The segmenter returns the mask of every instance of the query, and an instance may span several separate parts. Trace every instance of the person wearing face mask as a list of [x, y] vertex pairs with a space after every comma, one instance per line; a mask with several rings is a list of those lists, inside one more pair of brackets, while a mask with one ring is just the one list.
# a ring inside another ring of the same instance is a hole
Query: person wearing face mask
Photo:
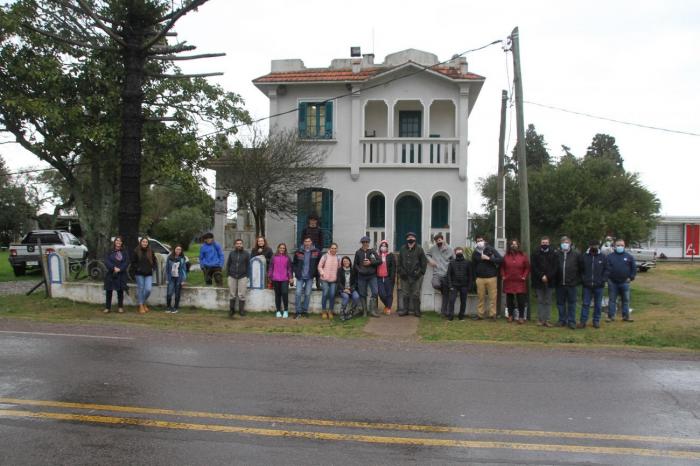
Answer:
[[245, 303], [247, 294], [250, 253], [243, 249], [243, 241], [237, 238], [234, 243], [234, 250], [230, 252], [225, 266], [228, 276], [228, 283], [230, 295], [229, 308], [229, 317], [233, 319], [236, 309], [236, 301], [238, 299], [239, 313], [242, 317], [246, 314], [245, 307]]
[[[614, 238], [608, 234], [605, 238], [600, 250], [604, 257], [607, 257], [610, 253], [614, 252]], [[608, 296], [604, 295], [602, 301], [602, 307], [607, 311], [609, 304], [608, 300]]]
[[433, 273], [431, 283], [433, 288], [441, 292], [441, 316], [448, 317], [449, 289], [447, 282], [447, 270], [449, 262], [455, 258], [454, 252], [451, 246], [445, 242], [442, 233], [437, 233], [434, 237], [435, 244], [430, 248], [426, 254], [428, 262], [433, 268]]
[[608, 271], [608, 284], [609, 304], [608, 317], [607, 322], [614, 322], [617, 308], [617, 297], [620, 296], [622, 300], [622, 318], [624, 322], [633, 322], [629, 315], [630, 293], [630, 283], [636, 278], [636, 262], [633, 256], [625, 251], [625, 242], [622, 238], [615, 241], [615, 248], [614, 252], [606, 256]]
[[381, 261], [376, 251], [370, 247], [370, 237], [364, 236], [360, 239], [361, 247], [356, 252], [354, 260], [354, 267], [357, 273], [357, 285], [358, 291], [362, 299], [361, 304], [363, 316], [367, 316], [368, 312], [367, 297], [367, 289], [369, 288], [370, 292], [369, 309], [369, 315], [373, 317], [380, 317], [377, 311], [378, 303], [378, 294], [377, 267], [380, 265]]
[[556, 289], [558, 316], [558, 325], [562, 327], [568, 326], [572, 330], [576, 328], [576, 321], [577, 287], [580, 283], [580, 267], [581, 263], [579, 253], [572, 246], [571, 240], [566, 236], [562, 236], [560, 242], [560, 249], [557, 256], [558, 261], [557, 274], [557, 285]]
[[460, 308], [458, 316], [458, 320], [464, 320], [466, 308], [468, 292], [472, 285], [473, 280], [471, 262], [465, 258], [463, 248], [457, 247], [455, 250], [455, 259], [449, 262], [446, 276], [449, 293], [449, 304], [447, 314], [448, 320], [452, 321], [454, 317], [454, 311], [457, 295], [459, 292], [460, 302]]
[[600, 321], [602, 310], [602, 302], [603, 292], [608, 275], [607, 262], [605, 257], [600, 250], [600, 244], [598, 240], [593, 240], [589, 242], [589, 248], [581, 257], [582, 285], [582, 304], [580, 321], [576, 328], [586, 328], [587, 324], [590, 306], [593, 300], [594, 310], [592, 322], [595, 329], [600, 328]]
[[423, 250], [416, 242], [416, 234], [409, 231], [406, 235], [406, 244], [400, 248], [398, 263], [398, 273], [400, 278], [399, 291], [399, 307], [398, 316], [404, 316], [411, 312], [417, 317], [421, 317], [420, 302], [420, 292], [422, 285], [423, 279], [427, 266], [427, 260]]
[[519, 241], [514, 239], [509, 242], [506, 254], [500, 269], [503, 282], [503, 290], [506, 295], [507, 307], [509, 315], [508, 322], [516, 321], [519, 325], [524, 323], [527, 292], [527, 279], [530, 270], [530, 266], [528, 258], [520, 249], [520, 245]]
[[478, 302], [476, 319], [480, 320], [485, 318], [485, 302], [487, 294], [489, 301], [489, 319], [496, 320], [496, 312], [497, 280], [499, 267], [503, 260], [502, 255], [487, 243], [484, 236], [476, 236], [476, 247], [472, 255], [472, 263], [475, 272]]
[[384, 314], [390, 315], [393, 302], [393, 291], [396, 272], [396, 258], [389, 250], [389, 246], [387, 240], [381, 240], [379, 250], [379, 255], [381, 262], [377, 268], [377, 275], [378, 291], [379, 297], [384, 305]]
[[538, 325], [546, 327], [551, 327], [550, 321], [551, 309], [551, 299], [553, 290], [556, 284], [557, 266], [557, 257], [553, 247], [551, 247], [549, 237], [543, 236], [540, 241], [540, 246], [531, 255], [531, 284], [535, 292], [537, 298], [538, 314]]

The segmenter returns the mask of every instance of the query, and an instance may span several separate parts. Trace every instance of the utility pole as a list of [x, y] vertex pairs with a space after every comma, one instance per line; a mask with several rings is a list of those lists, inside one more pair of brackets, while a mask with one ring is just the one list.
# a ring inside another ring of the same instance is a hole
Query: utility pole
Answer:
[[520, 212], [520, 242], [524, 253], [529, 255], [530, 249], [530, 226], [529, 205], [528, 182], [526, 156], [522, 85], [522, 77], [520, 63], [520, 55], [519, 32], [518, 27], [515, 27], [511, 34], [511, 49], [513, 56], [515, 98], [517, 130], [517, 147], [518, 169]]
[[[505, 255], [506, 244], [505, 225], [505, 169], [504, 165], [505, 159], [505, 140], [506, 112], [508, 96], [508, 92], [503, 89], [502, 94], [500, 125], [499, 143], [498, 158], [497, 189], [497, 197], [495, 221], [495, 235], [494, 244], [497, 250]], [[502, 297], [502, 280], [499, 275], [497, 287], [497, 307], [499, 315], [504, 316], [504, 303]]]

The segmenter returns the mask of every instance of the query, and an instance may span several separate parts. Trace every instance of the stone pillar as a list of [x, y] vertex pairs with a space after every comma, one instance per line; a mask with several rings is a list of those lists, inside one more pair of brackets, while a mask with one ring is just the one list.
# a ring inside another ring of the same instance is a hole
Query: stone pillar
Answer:
[[351, 106], [350, 127], [350, 135], [351, 139], [350, 150], [350, 156], [351, 176], [352, 180], [358, 180], [360, 175], [359, 171], [360, 157], [360, 144], [361, 132], [364, 125], [360, 103], [360, 90], [359, 86], [352, 86]]
[[461, 84], [459, 94], [459, 103], [456, 114], [458, 121], [458, 125], [459, 131], [458, 135], [459, 139], [459, 145], [457, 161], [459, 168], [459, 179], [463, 181], [467, 180], [468, 146], [469, 145], [468, 132], [469, 100], [469, 84]]
[[[223, 247], [225, 238], [225, 226], [227, 218], [228, 206], [228, 191], [217, 187], [215, 190], [214, 217], [214, 226], [213, 233], [217, 242], [219, 242]], [[223, 175], [216, 169], [216, 186], [219, 186], [219, 177]]]

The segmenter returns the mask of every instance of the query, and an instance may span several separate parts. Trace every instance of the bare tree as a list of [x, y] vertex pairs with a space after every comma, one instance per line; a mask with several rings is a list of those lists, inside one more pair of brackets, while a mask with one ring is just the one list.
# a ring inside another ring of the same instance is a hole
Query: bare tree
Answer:
[[249, 139], [243, 144], [237, 144], [224, 150], [224, 159], [227, 163], [226, 168], [220, 170], [223, 180], [218, 182], [219, 187], [235, 194], [238, 201], [238, 209], [248, 209], [254, 217], [256, 228], [256, 235], [266, 235], [266, 213], [280, 217], [293, 216], [297, 213], [297, 194], [299, 190], [321, 185], [324, 178], [322, 167], [326, 152], [319, 149], [317, 145], [300, 140], [296, 131], [292, 130], [279, 131], [267, 136], [262, 135], [258, 128], [254, 128]]

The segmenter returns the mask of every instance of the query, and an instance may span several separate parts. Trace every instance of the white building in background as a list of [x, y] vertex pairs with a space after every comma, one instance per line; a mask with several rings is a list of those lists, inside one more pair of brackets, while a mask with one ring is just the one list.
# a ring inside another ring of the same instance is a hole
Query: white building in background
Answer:
[[664, 216], [659, 218], [656, 228], [646, 246], [656, 250], [657, 258], [662, 254], [670, 259], [684, 259], [693, 257], [697, 259], [700, 254], [700, 224], [700, 216]]
[[306, 68], [300, 59], [272, 60], [270, 73], [252, 81], [270, 100], [270, 114], [275, 115], [293, 109], [298, 110], [271, 118], [270, 131], [293, 128], [310, 144], [318, 145], [326, 151], [324, 184], [301, 192], [289, 202], [297, 202], [299, 213], [296, 219], [270, 217], [267, 221], [268, 239], [273, 248], [280, 242], [297, 245], [309, 214], [313, 213], [321, 217], [321, 226], [339, 246], [342, 253], [355, 252], [363, 235], [371, 236], [373, 247], [382, 239], [388, 239], [394, 250], [403, 245], [406, 232], [414, 230], [421, 245], [428, 246], [434, 234], [441, 231], [451, 245], [465, 245], [468, 225], [467, 199], [468, 193], [468, 118], [486, 78], [468, 71], [466, 59], [459, 57], [439, 66], [436, 54], [410, 49], [388, 55], [382, 64], [374, 64], [374, 54], [352, 59], [334, 59], [328, 68]]

